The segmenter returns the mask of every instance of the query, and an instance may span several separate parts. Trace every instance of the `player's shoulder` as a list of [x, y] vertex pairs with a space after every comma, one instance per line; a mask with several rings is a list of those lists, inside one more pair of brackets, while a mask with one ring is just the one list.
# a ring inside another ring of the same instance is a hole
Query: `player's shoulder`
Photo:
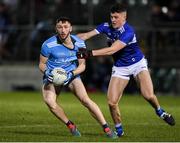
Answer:
[[73, 39], [73, 43], [78, 47], [80, 48], [85, 47], [86, 47], [84, 40], [80, 39], [78, 36], [74, 35], [71, 34], [71, 38]]
[[71, 37], [77, 42], [83, 42], [85, 41], [81, 39], [76, 35], [71, 34]]
[[105, 27], [109, 27], [111, 25], [107, 22], [105, 22], [101, 24]]
[[130, 32], [134, 33], [134, 29], [131, 25], [126, 22], [123, 26], [123, 27], [126, 32]]
[[99, 24], [100, 27], [109, 28], [110, 26], [111, 25], [107, 22], [102, 22], [104, 23]]
[[56, 35], [53, 36], [44, 41], [45, 42], [41, 45], [49, 47], [50, 48], [56, 45], [54, 44], [57, 44], [57, 40]]

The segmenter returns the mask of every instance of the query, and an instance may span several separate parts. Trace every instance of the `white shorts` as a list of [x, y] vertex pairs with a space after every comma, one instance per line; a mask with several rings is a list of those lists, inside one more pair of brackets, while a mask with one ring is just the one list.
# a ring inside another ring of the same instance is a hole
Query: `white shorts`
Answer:
[[132, 65], [123, 67], [119, 67], [113, 66], [112, 71], [112, 75], [110, 76], [115, 77], [120, 77], [120, 78], [129, 80], [131, 75], [135, 76], [134, 77], [139, 73], [142, 71], [147, 70], [148, 72], [147, 61], [144, 57], [143, 59], [142, 59], [138, 62]]

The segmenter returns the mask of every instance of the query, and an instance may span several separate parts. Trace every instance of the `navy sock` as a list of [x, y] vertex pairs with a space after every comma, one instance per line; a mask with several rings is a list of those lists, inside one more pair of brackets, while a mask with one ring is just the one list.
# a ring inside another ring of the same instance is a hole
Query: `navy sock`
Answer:
[[110, 127], [107, 125], [109, 124], [106, 124], [102, 125], [103, 129]]
[[74, 123], [73, 122], [69, 120], [66, 124], [68, 127], [70, 124], [74, 125]]
[[160, 116], [163, 114], [164, 110], [162, 108], [158, 108], [157, 110], [156, 108], [156, 113], [159, 117]]
[[109, 124], [105, 124], [103, 125], [102, 126], [105, 133], [106, 131], [106, 133], [110, 131], [110, 129], [108, 125]]

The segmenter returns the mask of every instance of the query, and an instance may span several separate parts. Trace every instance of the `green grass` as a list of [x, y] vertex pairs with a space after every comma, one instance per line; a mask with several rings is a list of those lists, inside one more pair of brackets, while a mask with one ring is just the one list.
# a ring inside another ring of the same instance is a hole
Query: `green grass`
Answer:
[[[80, 138], [76, 137], [72, 137], [65, 125], [58, 121], [48, 110], [47, 106], [43, 102], [41, 94], [37, 92], [20, 92], [4, 93], [0, 92], [0, 142], [15, 142], [13, 141], [21, 142], [42, 142], [40, 141], [47, 142], [105, 142], [129, 142], [127, 141], [135, 142], [155, 142], [174, 142], [180, 141], [180, 97], [170, 96], [162, 96], [158, 97], [162, 107], [175, 116], [176, 121], [176, 125], [173, 127], [169, 126], [155, 115], [154, 111], [142, 97], [137, 95], [132, 96], [124, 95], [120, 103], [125, 134], [125, 136], [114, 140], [106, 138], [99, 124], [91, 117], [89, 113], [72, 94], [68, 93], [63, 93], [59, 96], [58, 101], [63, 107], [66, 113], [71, 120], [76, 123], [82, 135]], [[90, 96], [99, 106], [104, 114], [105, 117], [111, 126], [112, 128], [113, 126], [112, 122], [106, 101], [106, 95], [98, 93], [96, 94], [91, 94]]]

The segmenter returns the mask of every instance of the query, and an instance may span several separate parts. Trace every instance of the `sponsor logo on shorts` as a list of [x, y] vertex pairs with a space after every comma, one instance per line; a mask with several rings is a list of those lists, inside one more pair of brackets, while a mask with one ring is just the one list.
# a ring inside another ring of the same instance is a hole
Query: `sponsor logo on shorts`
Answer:
[[132, 58], [133, 63], [135, 60], [135, 58]]

